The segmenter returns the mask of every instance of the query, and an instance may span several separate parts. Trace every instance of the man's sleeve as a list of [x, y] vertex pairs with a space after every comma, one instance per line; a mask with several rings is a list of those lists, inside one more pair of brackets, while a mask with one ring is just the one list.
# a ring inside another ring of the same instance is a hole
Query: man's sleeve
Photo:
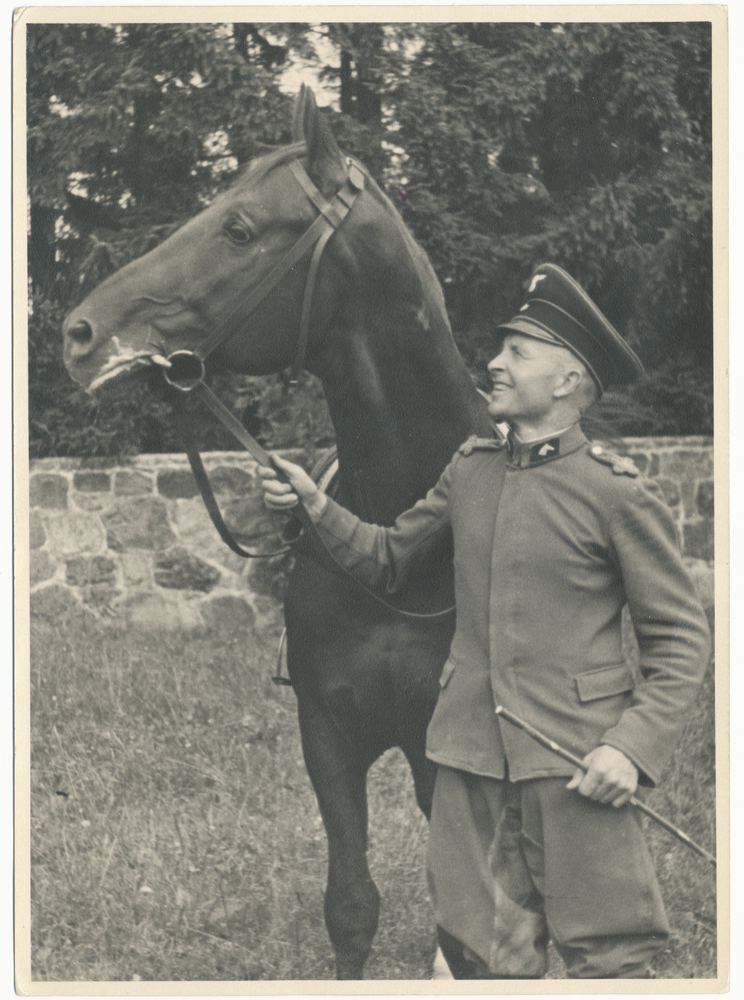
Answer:
[[384, 527], [366, 523], [329, 498], [322, 514], [315, 524], [320, 540], [338, 565], [366, 586], [391, 595], [397, 592], [413, 568], [425, 558], [427, 552], [442, 541], [450, 526], [449, 511], [449, 497], [453, 466], [458, 459], [456, 455], [433, 488], [409, 510], [400, 515], [392, 527]]
[[710, 638], [707, 620], [679, 551], [673, 519], [656, 485], [648, 481], [636, 480], [625, 493], [612, 514], [611, 535], [640, 652], [640, 671], [642, 678], [635, 690], [633, 702], [614, 727], [605, 733], [601, 742], [618, 748], [634, 762], [641, 772], [644, 783], [656, 784], [669, 759], [680, 736], [704, 675], [710, 651]]

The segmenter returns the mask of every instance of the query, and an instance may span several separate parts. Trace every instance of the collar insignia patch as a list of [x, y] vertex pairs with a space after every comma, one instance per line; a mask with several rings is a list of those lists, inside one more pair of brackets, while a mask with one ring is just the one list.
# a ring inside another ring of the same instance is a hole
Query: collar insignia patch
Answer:
[[535, 445], [530, 449], [530, 463], [538, 462], [545, 459], [554, 457], [558, 455], [560, 451], [560, 438], [557, 437]]

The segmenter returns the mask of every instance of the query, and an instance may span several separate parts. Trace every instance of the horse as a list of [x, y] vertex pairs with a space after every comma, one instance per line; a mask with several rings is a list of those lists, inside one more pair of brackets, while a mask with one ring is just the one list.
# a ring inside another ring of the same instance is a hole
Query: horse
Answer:
[[[108, 277], [67, 317], [63, 330], [65, 363], [72, 377], [91, 392], [115, 378], [184, 357], [216, 369], [254, 375], [280, 372], [294, 362], [321, 379], [335, 432], [339, 461], [336, 500], [368, 521], [388, 525], [432, 487], [460, 444], [472, 434], [492, 434], [484, 403], [453, 340], [442, 291], [430, 262], [363, 164], [341, 153], [311, 91], [303, 86], [294, 106], [292, 142], [252, 160], [233, 186], [156, 248]], [[425, 756], [425, 737], [454, 628], [454, 614], [399, 614], [303, 553], [299, 547], [285, 597], [287, 670], [295, 693], [304, 759], [319, 805], [328, 841], [328, 873], [323, 909], [340, 979], [361, 979], [377, 926], [380, 898], [367, 864], [367, 771], [389, 748], [400, 747], [410, 765], [418, 807], [429, 817], [436, 768]], [[413, 604], [425, 579], [436, 593], [447, 593], [454, 570], [447, 545], [407, 588]]]

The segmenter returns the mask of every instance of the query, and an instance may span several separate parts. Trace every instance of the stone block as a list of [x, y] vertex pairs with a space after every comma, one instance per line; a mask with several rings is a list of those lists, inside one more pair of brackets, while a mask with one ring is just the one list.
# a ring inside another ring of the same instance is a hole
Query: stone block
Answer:
[[56, 569], [56, 564], [47, 551], [36, 549], [31, 551], [30, 556], [30, 584], [32, 587], [41, 582], [49, 579], [54, 576]]
[[251, 628], [255, 623], [255, 614], [253, 610], [243, 598], [235, 595], [225, 595], [201, 602], [199, 607], [207, 628], [224, 634], [228, 634], [240, 628]]
[[683, 553], [686, 557], [704, 560], [711, 563], [714, 559], [714, 528], [713, 523], [709, 518], [690, 524], [684, 524], [683, 529]]
[[109, 492], [111, 488], [111, 478], [109, 474], [105, 472], [79, 471], [74, 474], [73, 484], [76, 491], [88, 493], [94, 493]]
[[204, 623], [196, 602], [183, 600], [159, 591], [152, 591], [132, 595], [124, 600], [120, 608], [120, 614], [133, 625], [148, 631], [160, 633], [177, 632], [188, 634], [204, 633]]
[[60, 556], [99, 552], [105, 545], [105, 535], [98, 516], [84, 513], [71, 511], [66, 514], [49, 514], [45, 519], [49, 550]]
[[188, 499], [197, 495], [199, 491], [191, 470], [181, 469], [179, 470], [165, 470], [158, 473], [157, 478], [157, 488], [160, 495], [170, 499]]
[[193, 550], [198, 551], [209, 559], [213, 559], [220, 547], [226, 548], [213, 525], [200, 497], [189, 500], [179, 500], [173, 505], [172, 514], [172, 521], [174, 529], [179, 538]]
[[673, 508], [679, 506], [681, 499], [681, 494], [679, 486], [676, 481], [663, 477], [658, 477], [655, 481], [662, 491], [665, 500], [668, 505]]
[[254, 478], [247, 470], [237, 467], [224, 465], [208, 471], [209, 480], [215, 493], [230, 494], [235, 497], [242, 497], [257, 487]]
[[705, 480], [699, 484], [697, 492], [697, 511], [702, 517], [714, 518], [714, 484], [713, 480]]
[[[180, 500], [176, 502], [173, 518], [174, 528], [180, 538], [192, 551], [196, 551], [212, 562], [223, 566], [233, 572], [241, 573], [246, 563], [245, 559], [233, 553], [222, 540], [211, 521], [200, 497], [189, 500]], [[260, 502], [226, 499], [220, 503], [220, 510], [228, 526], [240, 543], [249, 548], [254, 548], [259, 551], [271, 551], [282, 547], [282, 541], [276, 531], [284, 524], [284, 518], [266, 510]]]
[[76, 492], [73, 496], [75, 507], [87, 511], [101, 512], [112, 508], [116, 501], [111, 492], [91, 493]]
[[713, 457], [711, 448], [690, 449], [680, 448], [664, 454], [660, 457], [660, 474], [677, 480], [685, 478], [694, 479], [707, 479], [713, 477]]
[[221, 505], [223, 517], [228, 527], [240, 544], [260, 552], [271, 552], [284, 547], [280, 534], [288, 519], [287, 515], [278, 514], [270, 511], [265, 507], [260, 496], [253, 494], [246, 498], [227, 501]]
[[42, 520], [37, 511], [30, 511], [29, 532], [30, 532], [29, 539], [30, 548], [33, 549], [41, 548], [44, 544], [46, 540], [46, 534]]
[[79, 556], [66, 561], [66, 582], [72, 586], [87, 586], [99, 584], [112, 584], [116, 578], [116, 562], [109, 557], [101, 555], [95, 556]]
[[141, 586], [153, 583], [152, 562], [152, 554], [142, 550], [129, 550], [121, 553], [120, 559], [124, 580], [127, 586]]
[[168, 589], [193, 590], [208, 592], [214, 588], [220, 578], [220, 571], [180, 546], [156, 555], [154, 562], [154, 578], [157, 585]]
[[114, 484], [114, 494], [122, 496], [142, 495], [152, 493], [153, 489], [153, 478], [150, 476], [135, 470], [121, 470], [116, 473]]
[[60, 475], [47, 473], [36, 473], [31, 476], [29, 486], [29, 501], [31, 507], [39, 507], [45, 509], [66, 509], [69, 484], [66, 478]]
[[78, 613], [83, 609], [70, 589], [62, 585], [52, 584], [37, 590], [31, 594], [30, 603], [30, 612], [32, 617], [46, 618], [55, 621], [74, 613]]
[[682, 501], [681, 506], [685, 519], [694, 521], [698, 519], [697, 502], [697, 485], [695, 480], [691, 478], [683, 478], [678, 480]]
[[107, 534], [108, 546], [114, 551], [122, 551], [129, 549], [163, 550], [169, 548], [176, 540], [169, 523], [165, 506], [162, 501], [155, 498], [136, 498], [102, 515]]
[[114, 584], [106, 582], [102, 582], [82, 587], [80, 592], [84, 604], [92, 606], [98, 611], [103, 612], [112, 616], [116, 616], [116, 610], [112, 607], [117, 599], [120, 597], [121, 593]]

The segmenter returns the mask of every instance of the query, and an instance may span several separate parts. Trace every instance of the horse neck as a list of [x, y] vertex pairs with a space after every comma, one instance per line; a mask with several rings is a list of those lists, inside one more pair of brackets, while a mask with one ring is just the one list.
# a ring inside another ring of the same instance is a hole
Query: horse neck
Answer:
[[316, 370], [322, 381], [335, 431], [339, 457], [340, 501], [367, 520], [387, 525], [424, 494], [435, 482], [460, 443], [472, 433], [488, 434], [489, 424], [485, 409], [454, 343], [437, 285], [435, 295], [416, 304], [416, 300], [403, 301], [393, 295], [377, 296], [373, 300], [357, 297], [355, 314], [340, 323], [343, 328], [325, 332], [333, 346]]

